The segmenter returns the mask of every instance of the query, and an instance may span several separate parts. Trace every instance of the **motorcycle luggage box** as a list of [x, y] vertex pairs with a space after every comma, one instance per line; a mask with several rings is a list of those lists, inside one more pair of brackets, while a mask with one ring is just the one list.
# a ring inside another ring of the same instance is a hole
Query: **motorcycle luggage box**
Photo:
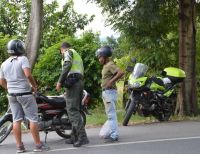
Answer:
[[183, 81], [186, 76], [185, 72], [181, 69], [173, 67], [167, 67], [169, 68], [165, 68], [163, 72], [164, 74], [162, 75], [164, 75], [170, 79], [173, 83], [178, 83]]

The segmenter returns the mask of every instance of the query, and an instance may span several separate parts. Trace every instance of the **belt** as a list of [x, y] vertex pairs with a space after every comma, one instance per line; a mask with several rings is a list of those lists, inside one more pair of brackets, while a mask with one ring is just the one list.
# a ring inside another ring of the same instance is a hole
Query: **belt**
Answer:
[[103, 88], [102, 91], [109, 90], [117, 90], [114, 88]]
[[72, 74], [71, 74], [67, 77], [72, 78], [82, 79], [83, 77], [83, 75], [79, 73], [74, 73]]
[[26, 92], [24, 93], [8, 93], [9, 96], [13, 96], [16, 97], [17, 96], [30, 95], [33, 93], [31, 92]]

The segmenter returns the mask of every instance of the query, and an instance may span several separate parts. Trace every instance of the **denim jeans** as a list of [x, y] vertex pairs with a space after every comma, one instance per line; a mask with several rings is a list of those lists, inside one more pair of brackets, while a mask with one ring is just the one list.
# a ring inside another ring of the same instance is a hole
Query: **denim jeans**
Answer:
[[117, 100], [117, 90], [111, 89], [109, 90], [105, 90], [102, 92], [102, 96], [105, 108], [105, 110], [107, 117], [108, 118], [106, 122], [108, 122], [110, 127], [111, 133], [110, 132], [110, 137], [112, 137], [114, 139], [118, 138], [119, 134], [118, 129], [118, 125], [116, 111], [116, 107], [115, 107]]

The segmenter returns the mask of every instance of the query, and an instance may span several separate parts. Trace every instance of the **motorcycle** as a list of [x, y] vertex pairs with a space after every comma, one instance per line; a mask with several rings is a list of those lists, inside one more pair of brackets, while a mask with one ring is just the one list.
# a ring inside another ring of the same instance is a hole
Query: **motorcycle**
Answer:
[[[64, 97], [64, 95], [58, 96], [46, 96], [40, 93], [41, 92], [36, 92], [35, 94], [36, 102], [38, 106], [38, 118], [39, 116], [38, 123], [40, 131], [44, 131], [46, 135], [45, 138], [45, 143], [46, 141], [48, 132], [51, 131], [55, 131], [60, 137], [65, 138], [70, 138], [70, 135], [72, 130], [72, 126], [69, 120], [68, 114], [66, 110], [65, 109], [66, 103]], [[12, 115], [10, 107], [9, 107], [7, 111], [0, 119], [0, 143], [1, 143], [5, 140], [12, 130], [13, 123], [12, 119]], [[87, 109], [87, 107], [90, 97], [89, 93], [85, 90], [83, 90], [83, 96], [81, 104], [81, 108], [80, 112], [84, 125], [86, 124], [86, 114], [90, 114]], [[29, 129], [29, 121], [26, 119], [24, 119], [23, 124], [26, 129]]]
[[145, 76], [148, 69], [148, 66], [142, 63], [136, 63], [134, 67], [129, 66], [127, 70], [127, 71], [132, 72], [131, 73], [128, 79], [128, 83], [127, 87], [129, 94], [128, 101], [126, 102], [125, 111], [125, 115], [123, 121], [123, 125], [126, 127], [132, 115], [137, 113], [142, 116], [146, 117], [148, 116], [152, 116], [154, 117], [161, 122], [162, 121], [168, 121], [170, 117], [174, 112], [176, 103], [175, 102], [176, 95], [175, 88], [179, 83], [183, 81], [186, 76], [184, 71], [178, 68], [173, 67], [169, 67], [165, 68], [162, 72], [162, 77], [154, 77], [156, 76], [149, 77]]

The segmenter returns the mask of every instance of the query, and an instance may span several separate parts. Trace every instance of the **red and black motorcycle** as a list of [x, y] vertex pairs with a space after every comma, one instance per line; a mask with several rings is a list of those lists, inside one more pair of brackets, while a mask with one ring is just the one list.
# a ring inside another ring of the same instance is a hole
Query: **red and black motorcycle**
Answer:
[[[35, 94], [36, 100], [38, 107], [38, 115], [39, 119], [38, 122], [40, 130], [40, 131], [44, 131], [46, 133], [45, 142], [46, 142], [47, 133], [50, 131], [56, 131], [56, 133], [60, 136], [64, 138], [70, 138], [70, 136], [72, 128], [67, 112], [65, 109], [66, 103], [64, 97], [65, 96], [46, 96], [40, 93], [41, 92], [36, 92]], [[13, 123], [12, 119], [12, 115], [10, 107], [9, 107], [7, 111], [0, 119], [0, 143], [4, 141], [10, 133], [12, 130]], [[90, 97], [86, 90], [83, 91], [83, 96], [81, 105], [81, 109], [80, 111], [81, 115], [84, 125], [86, 124], [86, 114], [89, 114], [87, 107]], [[29, 121], [25, 118], [23, 124], [28, 130], [29, 128]]]

